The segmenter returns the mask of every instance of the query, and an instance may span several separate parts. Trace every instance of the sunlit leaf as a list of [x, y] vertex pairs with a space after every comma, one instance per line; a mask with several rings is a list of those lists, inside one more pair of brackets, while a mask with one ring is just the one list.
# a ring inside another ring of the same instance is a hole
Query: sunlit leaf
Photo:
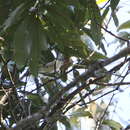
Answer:
[[103, 124], [110, 126], [112, 129], [113, 130], [120, 130], [122, 127], [120, 123], [113, 120], [105, 120], [104, 119]]
[[86, 111], [86, 108], [80, 108], [76, 110], [77, 111], [72, 112], [71, 116], [74, 117], [78, 117], [76, 118], [80, 117], [84, 117], [89, 116], [87, 117], [92, 117], [92, 114], [88, 111]]
[[98, 107], [96, 103], [94, 102], [92, 102], [89, 107], [89, 110], [92, 114], [93, 115], [95, 116], [97, 113], [97, 107]]
[[79, 127], [80, 123], [77, 117], [71, 117], [70, 120], [71, 125], [74, 126]]
[[96, 0], [97, 5], [98, 4], [101, 4], [108, 1], [109, 0]]
[[130, 29], [130, 20], [129, 20], [125, 22], [118, 27], [117, 31], [119, 31], [123, 29]]

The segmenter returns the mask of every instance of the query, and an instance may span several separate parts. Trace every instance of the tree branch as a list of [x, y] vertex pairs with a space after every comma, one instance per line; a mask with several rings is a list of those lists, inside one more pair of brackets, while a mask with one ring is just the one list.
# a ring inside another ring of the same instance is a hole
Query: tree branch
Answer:
[[103, 68], [104, 66], [108, 65], [113, 62], [119, 59], [128, 55], [129, 53], [130, 55], [130, 47], [124, 49], [114, 56], [110, 58], [103, 60], [105, 61], [97, 62], [91, 65], [88, 69], [89, 70], [85, 72], [76, 78], [64, 88], [56, 95], [57, 96], [53, 98], [57, 99], [57, 97], [61, 97], [61, 95], [62, 95], [66, 92], [72, 88], [82, 79], [86, 80], [85, 81], [89, 78], [93, 76], [94, 72], [98, 70], [99, 69]]
[[[91, 77], [93, 76], [94, 72], [98, 70], [103, 68], [104, 66], [108, 65], [117, 60], [128, 55], [129, 53], [130, 55], [130, 47], [124, 49], [114, 56], [110, 58], [103, 60], [105, 61], [96, 62], [96, 63], [91, 65], [90, 67], [89, 65], [88, 71], [85, 72], [75, 79], [64, 88], [58, 93], [57, 94], [57, 95], [53, 98], [57, 100], [53, 103], [48, 104], [51, 106], [53, 106], [50, 108], [55, 109], [55, 105], [60, 103], [61, 100], [62, 102], [62, 98], [65, 93], [72, 88], [82, 79], [86, 80]], [[41, 109], [40, 111], [36, 113], [31, 116], [29, 116], [26, 118], [18, 122], [14, 128], [7, 129], [10, 130], [18, 130], [20, 128], [24, 128], [29, 125], [35, 122], [43, 117], [43, 113], [45, 113], [45, 109]], [[70, 96], [73, 96], [80, 90], [82, 90], [82, 88], [79, 88], [78, 90], [74, 91], [72, 95]], [[109, 93], [111, 92], [106, 93], [105, 95]], [[99, 97], [105, 96], [103, 95]], [[112, 92], [115, 91], [114, 89]], [[68, 100], [68, 99], [69, 98], [65, 99]], [[97, 100], [96, 98], [95, 100]], [[62, 108], [62, 105], [61, 106]]]
[[45, 107], [43, 107], [40, 111], [34, 114], [29, 116], [26, 118], [19, 121], [14, 128], [9, 128], [6, 130], [19, 130], [23, 128], [27, 128], [25, 127], [32, 125], [30, 124], [35, 124], [37, 120], [39, 120], [45, 116], [46, 112], [47, 112]]
[[97, 82], [94, 84], [105, 86], [111, 86], [124, 85], [129, 85], [130, 83], [130, 82], [124, 82], [112, 83], [103, 83]]

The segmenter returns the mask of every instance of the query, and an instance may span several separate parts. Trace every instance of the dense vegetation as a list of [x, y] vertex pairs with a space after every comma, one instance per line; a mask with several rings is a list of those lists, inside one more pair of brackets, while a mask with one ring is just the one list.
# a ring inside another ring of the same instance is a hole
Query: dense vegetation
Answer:
[[[128, 54], [130, 53], [129, 44], [129, 32], [123, 32], [117, 35], [108, 30], [109, 23], [112, 18], [118, 30], [126, 29], [130, 27], [130, 22], [128, 21], [120, 26], [116, 15], [117, 7], [120, 1], [121, 0], [108, 0], [99, 7], [95, 0], [5, 0], [0, 0], [0, 66], [1, 70], [0, 83], [0, 129], [21, 130], [58, 130], [58, 124], [62, 123], [65, 126], [66, 130], [73, 130], [74, 126], [78, 127], [78, 121], [79, 117], [87, 117], [95, 120], [97, 124], [95, 128], [100, 129], [103, 125], [108, 125], [113, 130], [118, 130], [123, 127], [117, 122], [109, 119], [107, 112], [107, 107], [103, 108], [104, 103], [102, 102], [99, 107], [95, 101], [98, 95], [100, 97], [103, 90], [109, 87], [113, 89], [106, 94], [119, 90], [120, 85], [128, 84], [130, 83], [123, 82], [125, 76], [129, 74], [128, 70], [120, 82], [114, 83], [109, 83], [110, 79], [113, 74], [118, 77], [116, 73], [121, 69], [123, 65], [128, 63], [129, 59]], [[127, 45], [127, 48], [121, 51], [110, 58], [107, 57], [107, 51], [106, 47], [107, 43], [104, 34], [107, 33], [118, 39], [114, 42], [119, 42]], [[110, 69], [106, 69], [106, 66], [119, 59], [125, 57], [121, 62], [115, 65]], [[88, 108], [93, 106], [98, 107], [98, 112]], [[109, 16], [109, 20], [105, 18]], [[112, 88], [114, 85], [117, 87]]]

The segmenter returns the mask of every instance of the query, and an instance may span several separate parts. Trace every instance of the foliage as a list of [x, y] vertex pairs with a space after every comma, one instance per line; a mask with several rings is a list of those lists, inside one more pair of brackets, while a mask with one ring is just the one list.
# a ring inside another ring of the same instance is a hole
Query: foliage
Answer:
[[[0, 104], [1, 113], [0, 127], [1, 129], [12, 128], [16, 123], [16, 129], [20, 128], [30, 130], [36, 129], [41, 130], [58, 130], [58, 121], [62, 123], [66, 128], [66, 130], [71, 129], [75, 126], [78, 127], [79, 119], [81, 117], [95, 118], [92, 111], [86, 109], [91, 102], [91, 97], [99, 96], [105, 87], [101, 84], [108, 83], [111, 78], [113, 72], [118, 70], [123, 66], [109, 70], [104, 67], [114, 61], [107, 58], [107, 51], [105, 47], [105, 38], [103, 32], [106, 18], [111, 10], [111, 15], [117, 27], [118, 25], [118, 19], [116, 15], [116, 9], [120, 0], [112, 0], [106, 1], [102, 9], [95, 0], [18, 0], [6, 0], [8, 1], [0, 0], [0, 56], [1, 80], [0, 87], [1, 85], [0, 97], [1, 95]], [[109, 126], [114, 129], [122, 128], [117, 122], [110, 120], [104, 120], [101, 123]], [[118, 30], [129, 28], [130, 21], [127, 22], [119, 26]], [[104, 111], [104, 109], [100, 109], [100, 112], [95, 111], [96, 114]], [[34, 115], [35, 118], [29, 119], [30, 115]], [[24, 119], [30, 120], [23, 123]], [[94, 90], [91, 84], [95, 84]], [[21, 124], [17, 126], [17, 122], [21, 122]], [[113, 60], [117, 60], [122, 57], [117, 58]], [[72, 71], [74, 75], [70, 76]], [[118, 40], [121, 40], [120, 35]], [[83, 70], [85, 73], [81, 74]], [[72, 113], [69, 116], [68, 113]], [[77, 109], [75, 108], [81, 106]]]

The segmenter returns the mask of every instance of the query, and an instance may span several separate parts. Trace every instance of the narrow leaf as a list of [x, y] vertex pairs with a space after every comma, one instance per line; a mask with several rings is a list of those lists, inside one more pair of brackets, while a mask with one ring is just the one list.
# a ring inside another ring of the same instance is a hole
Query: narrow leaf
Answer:
[[105, 120], [104, 119], [103, 124], [110, 126], [113, 130], [120, 130], [122, 128], [121, 124], [113, 120]]
[[117, 31], [119, 31], [123, 29], [130, 29], [130, 20], [129, 20], [125, 22], [118, 27]]
[[65, 116], [60, 116], [59, 119], [60, 122], [64, 124], [66, 128], [71, 128], [71, 125], [68, 118]]
[[16, 31], [14, 35], [14, 49], [15, 53], [14, 57], [17, 64], [20, 66], [24, 64], [25, 64], [25, 63], [27, 59], [29, 54], [28, 53], [29, 46], [31, 43], [32, 42], [29, 38], [29, 32], [27, 30], [27, 25], [26, 21], [23, 21], [19, 26]]
[[110, 8], [111, 7], [107, 6], [102, 15], [102, 22], [104, 20], [108, 13]]
[[113, 12], [112, 15], [112, 17], [116, 26], [116, 28], [119, 24], [119, 23], [116, 13]]
[[110, 6], [113, 12], [115, 10], [120, 0], [111, 0], [110, 2]]
[[16, 23], [20, 18], [22, 13], [23, 13], [24, 9], [23, 6], [24, 8], [24, 3], [21, 4], [12, 12], [11, 13], [5, 22], [3, 26], [4, 26], [3, 32], [4, 31], [5, 31], [10, 27]]
[[74, 117], [78, 117], [76, 118], [80, 117], [84, 117], [89, 116], [87, 117], [92, 117], [92, 114], [88, 111], [84, 110], [87, 108], [80, 108], [76, 110], [77, 111], [72, 112], [71, 116]]
[[31, 72], [33, 75], [37, 75], [38, 71], [39, 60], [40, 60], [41, 49], [43, 49], [43, 46], [45, 51], [47, 49], [47, 45], [46, 45], [47, 43], [45, 41], [45, 36], [40, 24], [39, 19], [32, 16], [30, 18], [30, 24], [28, 28], [30, 36], [31, 40], [32, 38], [32, 43], [30, 55], [30, 64], [29, 64]]
[[100, 45], [102, 36], [101, 30], [101, 26], [100, 26], [102, 22], [102, 19], [99, 8], [96, 3], [97, 2], [93, 0], [89, 2], [88, 6], [89, 12], [89, 16], [91, 21], [90, 30], [92, 32], [90, 32], [92, 36], [92, 40], [94, 41], [96, 45]]
[[30, 99], [33, 103], [34, 104], [38, 106], [42, 106], [43, 104], [43, 102], [38, 94], [30, 94], [29, 96], [28, 94], [28, 99]]

